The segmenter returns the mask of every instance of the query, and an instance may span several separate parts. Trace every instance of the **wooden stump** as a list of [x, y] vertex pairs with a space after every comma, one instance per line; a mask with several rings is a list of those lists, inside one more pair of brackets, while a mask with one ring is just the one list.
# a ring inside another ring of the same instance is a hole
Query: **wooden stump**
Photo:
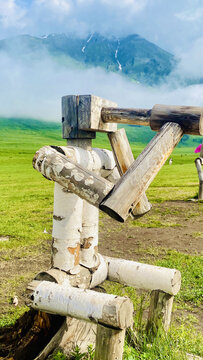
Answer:
[[154, 290], [151, 294], [150, 309], [149, 307], [148, 319], [147, 323], [146, 330], [148, 337], [152, 340], [156, 335], [159, 327], [160, 328], [161, 327], [167, 332], [169, 328], [171, 320], [172, 307], [173, 303], [174, 296], [158, 290]]
[[96, 347], [94, 360], [122, 360], [123, 350], [125, 335], [125, 329], [121, 330], [119, 329], [115, 329], [108, 327], [100, 325], [97, 325]]

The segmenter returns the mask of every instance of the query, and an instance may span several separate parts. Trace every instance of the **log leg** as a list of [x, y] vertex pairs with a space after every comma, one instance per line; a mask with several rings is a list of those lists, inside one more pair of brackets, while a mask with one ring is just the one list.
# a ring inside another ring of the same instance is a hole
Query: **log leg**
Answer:
[[54, 203], [53, 228], [52, 236], [53, 234], [52, 249], [52, 266], [59, 269], [73, 274], [79, 272], [79, 264], [80, 242], [80, 235], [82, 228], [82, 216], [83, 200], [76, 195], [72, 193], [65, 192], [62, 186], [56, 183], [55, 182]]
[[151, 294], [150, 309], [149, 307], [148, 319], [146, 329], [147, 334], [150, 339], [153, 339], [156, 335], [159, 327], [163, 327], [166, 332], [168, 331], [170, 325], [171, 319], [172, 308], [174, 296], [168, 294], [162, 291], [158, 290], [154, 290]]
[[99, 210], [95, 207], [88, 203], [84, 200], [83, 203], [82, 227], [81, 240], [80, 263], [82, 265], [90, 269], [98, 267], [100, 260], [99, 262], [98, 249], [98, 226]]
[[115, 329], [105, 326], [98, 324], [97, 327], [96, 343], [95, 356], [94, 360], [122, 360], [125, 335], [125, 329], [121, 330], [119, 329]]
[[[95, 324], [69, 317], [67, 317], [67, 330], [63, 337], [60, 345], [68, 356], [77, 344], [82, 352], [86, 352], [89, 344], [95, 345], [95, 340], [96, 336], [95, 334], [96, 330], [96, 326]], [[92, 142], [91, 139], [68, 139], [68, 146], [77, 146], [81, 148], [86, 150], [90, 150], [92, 146]], [[84, 222], [87, 226], [86, 218], [84, 218], [84, 211], [87, 203], [83, 200], [82, 212], [81, 216], [82, 226], [82, 232], [80, 235], [80, 242], [83, 242], [82, 237], [84, 240], [86, 232], [84, 230]], [[80, 250], [80, 255], [81, 259], [86, 260], [89, 254], [83, 253], [83, 256]], [[95, 208], [93, 218], [96, 226], [96, 215], [97, 209]]]

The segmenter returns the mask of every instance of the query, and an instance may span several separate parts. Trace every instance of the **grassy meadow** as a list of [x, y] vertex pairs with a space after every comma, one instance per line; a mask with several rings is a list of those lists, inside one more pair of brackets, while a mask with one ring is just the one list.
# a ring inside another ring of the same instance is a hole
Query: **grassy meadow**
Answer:
[[[32, 259], [37, 262], [39, 251], [43, 251], [44, 244], [51, 242], [53, 196], [53, 182], [49, 182], [32, 168], [32, 159], [36, 150], [45, 145], [65, 145], [66, 141], [61, 139], [61, 124], [57, 124], [26, 119], [0, 119], [0, 191], [1, 195], [0, 208], [0, 257], [1, 263], [6, 264], [12, 268], [12, 262], [23, 258]], [[167, 338], [161, 330], [152, 345], [148, 343], [143, 331], [142, 317], [137, 315], [135, 322], [139, 332], [138, 340], [135, 344], [129, 334], [126, 340], [124, 359], [128, 360], [139, 359], [148, 359], [157, 360], [165, 359], [172, 360], [185, 358], [184, 351], [203, 356], [203, 339], [200, 334], [198, 320], [192, 315], [202, 309], [202, 281], [203, 265], [202, 256], [195, 254], [185, 254], [172, 249], [164, 252], [155, 248], [150, 250], [155, 254], [153, 261], [150, 257], [150, 262], [158, 265], [180, 269], [183, 279], [181, 291], [175, 299], [174, 309], [180, 309], [188, 312], [184, 320], [180, 317], [172, 326]], [[187, 137], [172, 153], [173, 163], [170, 167], [167, 161], [147, 191], [147, 196], [152, 204], [161, 204], [167, 201], [181, 201], [185, 202], [197, 196], [198, 188], [198, 179], [194, 161], [196, 156], [193, 149], [202, 141], [193, 137]], [[10, 304], [19, 286], [25, 286], [34, 276], [31, 264], [26, 274], [21, 277], [16, 267], [13, 273], [5, 277], [1, 276], [0, 298], [4, 298], [4, 308], [0, 317], [0, 327], [11, 325], [27, 308], [23, 305], [15, 308]], [[148, 305], [149, 299], [138, 293], [133, 289], [107, 283], [106, 287], [109, 292], [131, 296], [138, 314], [142, 314], [142, 310]], [[127, 131], [134, 155], [136, 158], [152, 136], [150, 129], [142, 134], [141, 128], [127, 127]], [[98, 134], [92, 146], [110, 149], [106, 134]], [[130, 226], [147, 227], [153, 226], [150, 214]], [[59, 351], [51, 358], [56, 360], [65, 359], [64, 355]], [[203, 203], [198, 203], [197, 212], [200, 219], [203, 209]], [[202, 241], [203, 235], [201, 231], [196, 235]], [[159, 221], [155, 227], [160, 228], [163, 224]], [[93, 359], [90, 354], [82, 357], [88, 359]]]

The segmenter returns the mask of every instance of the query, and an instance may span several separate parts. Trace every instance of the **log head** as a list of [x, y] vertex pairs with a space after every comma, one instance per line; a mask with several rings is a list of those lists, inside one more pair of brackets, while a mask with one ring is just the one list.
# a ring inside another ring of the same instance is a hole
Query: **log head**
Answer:
[[95, 138], [95, 132], [113, 132], [117, 130], [117, 125], [115, 124], [104, 123], [101, 116], [101, 111], [103, 107], [108, 107], [112, 106], [114, 107], [117, 105], [115, 103], [101, 98], [93, 95], [71, 95], [62, 97], [62, 118], [63, 138], [68, 139], [90, 139]]
[[181, 106], [155, 105], [152, 109], [150, 119], [150, 126], [152, 130], [156, 131], [160, 130], [163, 125], [168, 122], [174, 122], [180, 125], [185, 134], [198, 135], [203, 135], [203, 107]]

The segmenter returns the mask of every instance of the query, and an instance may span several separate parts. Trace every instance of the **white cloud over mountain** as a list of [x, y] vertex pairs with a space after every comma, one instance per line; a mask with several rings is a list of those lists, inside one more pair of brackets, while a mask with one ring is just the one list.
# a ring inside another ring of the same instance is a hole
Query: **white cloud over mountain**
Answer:
[[61, 112], [61, 96], [71, 94], [93, 94], [117, 102], [119, 107], [150, 108], [156, 103], [169, 104], [203, 106], [203, 85], [195, 85], [183, 87], [177, 84], [177, 86], [171, 86], [170, 81], [164, 85], [152, 87], [134, 83], [119, 75], [114, 73], [109, 73], [100, 68], [84, 69], [75, 69], [71, 68], [67, 69], [57, 64], [44, 53], [38, 56], [39, 60], [23, 64], [5, 54], [0, 54], [0, 68], [5, 70], [0, 75], [0, 102], [1, 116], [17, 116], [22, 117], [26, 116], [41, 119], [55, 120], [60, 122]]
[[60, 116], [60, 97], [66, 94], [92, 93], [96, 95], [116, 101], [120, 106], [129, 107], [151, 107], [156, 103], [192, 105], [203, 106], [203, 84], [182, 87], [178, 79], [203, 78], [202, 58], [203, 54], [203, 15], [202, 0], [180, 0], [175, 2], [164, 0], [6, 0], [0, 0], [0, 38], [26, 33], [40, 35], [57, 32], [68, 33], [83, 37], [93, 32], [99, 32], [107, 36], [115, 35], [122, 36], [132, 33], [137, 33], [164, 48], [176, 54], [180, 60], [178, 67], [167, 84], [157, 87], [148, 87], [133, 83], [114, 73], [108, 73], [99, 68], [85, 69], [87, 70], [65, 68], [55, 64], [46, 54], [39, 54], [39, 61], [23, 65], [4, 54], [0, 54], [0, 103], [1, 115], [10, 116], [27, 116], [57, 120]]

